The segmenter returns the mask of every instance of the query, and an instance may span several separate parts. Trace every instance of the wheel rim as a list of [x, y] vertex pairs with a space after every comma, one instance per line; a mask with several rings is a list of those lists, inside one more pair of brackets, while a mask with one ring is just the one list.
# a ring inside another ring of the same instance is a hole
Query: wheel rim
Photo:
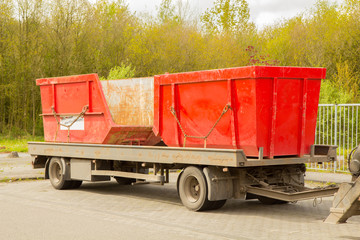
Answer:
[[53, 182], [57, 183], [61, 181], [62, 175], [62, 171], [61, 167], [59, 163], [55, 162], [51, 169], [51, 175]]
[[201, 195], [201, 189], [200, 184], [196, 177], [192, 176], [188, 176], [185, 181], [185, 193], [186, 199], [190, 202], [194, 203], [198, 201]]

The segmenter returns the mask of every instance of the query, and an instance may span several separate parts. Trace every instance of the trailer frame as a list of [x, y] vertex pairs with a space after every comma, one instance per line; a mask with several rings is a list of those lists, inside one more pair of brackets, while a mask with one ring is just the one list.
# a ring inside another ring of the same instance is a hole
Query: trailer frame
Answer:
[[[55, 188], [60, 189], [80, 187], [82, 181], [109, 181], [112, 176], [120, 183], [126, 179], [131, 180], [131, 185], [153, 183], [162, 185], [169, 182], [169, 169], [179, 169], [183, 170], [179, 175], [177, 184], [180, 197], [184, 205], [194, 211], [214, 209], [221, 207], [227, 199], [233, 198], [240, 199], [249, 199], [255, 197], [264, 202], [276, 202], [283, 201], [287, 202], [334, 195], [338, 188], [332, 186], [320, 189], [310, 189], [304, 187], [305, 163], [336, 161], [336, 146], [312, 145], [310, 154], [299, 157], [292, 156], [267, 159], [263, 158], [260, 151], [258, 158], [247, 158], [242, 149], [183, 148], [177, 147], [120, 145], [87, 144], [44, 142], [28, 142], [29, 154], [34, 158], [33, 164], [34, 168], [45, 168], [45, 178], [50, 180]], [[193, 185], [189, 181], [195, 182], [199, 186], [190, 192], [184, 187]], [[202, 203], [195, 205], [190, 202], [197, 202], [198, 193], [205, 197]], [[52, 161], [54, 161], [58, 171], [50, 170]], [[60, 176], [52, 179], [51, 174]], [[186, 175], [190, 180], [183, 179]], [[149, 169], [152, 169], [152, 174], [149, 174]], [[200, 184], [203, 189], [199, 190]], [[189, 199], [188, 203], [186, 195]]]

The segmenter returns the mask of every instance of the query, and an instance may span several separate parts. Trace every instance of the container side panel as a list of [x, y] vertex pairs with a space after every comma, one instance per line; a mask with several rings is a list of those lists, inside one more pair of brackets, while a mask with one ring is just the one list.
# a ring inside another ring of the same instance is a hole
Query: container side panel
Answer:
[[112, 118], [116, 124], [122, 125], [139, 126], [153, 126], [154, 106], [154, 89], [153, 78], [138, 78], [136, 79], [113, 80], [101, 81], [102, 87]]
[[255, 72], [256, 67], [252, 66], [247, 67], [235, 68], [222, 69], [210, 70], [191, 72], [179, 73], [173, 74], [157, 75], [162, 85], [170, 84], [175, 82], [181, 84], [187, 83], [204, 82], [221, 81], [229, 79], [236, 79], [240, 77], [243, 78], [252, 78], [255, 76], [256, 70]]
[[58, 84], [56, 86], [56, 111], [60, 113], [80, 113], [85, 105], [88, 105], [88, 91], [86, 82], [76, 82], [78, 83]]
[[[90, 95], [91, 103], [91, 110], [89, 111], [103, 113], [108, 122], [110, 120], [108, 116], [109, 113], [106, 110], [106, 104], [103, 99], [101, 94], [101, 90], [97, 84], [96, 82], [90, 82], [90, 87], [91, 91]], [[111, 124], [112, 121], [108, 123], [109, 124]]]
[[[154, 145], [160, 141], [160, 137], [155, 137], [152, 131], [152, 126], [138, 126], [134, 124], [125, 126], [117, 125], [112, 120], [109, 109], [102, 91], [102, 87], [96, 74], [83, 75], [45, 79], [38, 80], [36, 84], [40, 85], [42, 101], [44, 129], [45, 141], [83, 143], [106, 143], [119, 144]], [[147, 98], [139, 98], [140, 106], [149, 106], [150, 111], [152, 111], [153, 102], [147, 103]], [[149, 89], [141, 87], [139, 89], [140, 96], [144, 92], [153, 92]], [[69, 132], [67, 126], [59, 126], [57, 120], [61, 123], [71, 126]], [[52, 111], [52, 106], [55, 106], [56, 118]], [[77, 118], [83, 110], [85, 110], [83, 117]], [[84, 109], [85, 105], [89, 107]], [[72, 123], [76, 120], [75, 124]]]
[[[66, 77], [61, 77], [61, 81], [57, 82], [55, 77], [51, 82], [51, 85], [46, 85], [40, 86], [43, 95], [42, 99], [43, 105], [43, 113], [51, 113], [43, 115], [44, 121], [45, 140], [48, 141], [67, 142], [82, 143], [102, 143], [108, 132], [111, 127], [111, 123], [106, 121], [107, 111], [101, 96], [101, 91], [91, 75], [86, 75], [87, 78], [83, 78], [86, 76], [80, 76], [70, 81], [72, 77], [69, 77], [69, 81], [66, 81]], [[83, 122], [83, 126], [80, 128], [71, 128], [69, 133], [66, 126], [59, 126], [52, 112], [51, 108], [54, 103], [58, 121], [67, 125], [71, 124], [82, 111], [85, 105], [92, 106], [86, 112], [83, 118], [79, 119]], [[54, 89], [56, 94], [53, 95], [49, 89]], [[55, 102], [48, 97], [53, 97], [55, 95]]]
[[[217, 124], [207, 140], [206, 147], [223, 148], [242, 148], [247, 156], [255, 157], [259, 155], [259, 148], [263, 147], [263, 156], [267, 158], [272, 157], [290, 155], [301, 155], [307, 153], [310, 147], [314, 142], [314, 134], [320, 85], [313, 79], [323, 79], [327, 71], [323, 68], [277, 67], [272, 66], [251, 66], [246, 67], [161, 75], [156, 76], [155, 109], [156, 129], [162, 137], [165, 143], [171, 146], [184, 146], [184, 134], [178, 125], [175, 118], [171, 113], [171, 107], [175, 108], [176, 115], [184, 131], [187, 136], [205, 136], [217, 120], [226, 104], [232, 104], [230, 112], [225, 113]], [[190, 147], [204, 147], [204, 140], [187, 137], [185, 146]]]
[[263, 156], [269, 156], [270, 152], [270, 147], [271, 131], [270, 131], [272, 124], [271, 117], [272, 119], [272, 112], [273, 104], [272, 106], [273, 88], [273, 78], [268, 78], [264, 79], [256, 79], [256, 96], [262, 96], [256, 98], [256, 124], [257, 146], [258, 148], [263, 147]]
[[256, 143], [257, 135], [257, 129], [256, 110], [255, 106], [257, 105], [256, 98], [256, 85], [254, 79], [235, 80], [236, 100], [235, 98], [238, 121], [237, 120], [238, 126], [237, 125], [238, 130], [240, 147], [240, 149], [244, 149], [245, 154], [248, 156], [258, 156], [258, 151]]
[[70, 133], [68, 137], [68, 130], [63, 130], [56, 128], [57, 124], [55, 119], [51, 116], [45, 116], [46, 120], [46, 124], [48, 131], [48, 137], [44, 140], [49, 141], [63, 142], [84, 143], [103, 143], [103, 140], [106, 136], [110, 128], [109, 126], [104, 124], [104, 119], [103, 115], [86, 115], [84, 118], [84, 130], [70, 130]]
[[319, 98], [320, 89], [321, 83], [321, 79], [313, 80], [315, 79], [311, 80], [308, 80], [308, 84], [307, 91], [308, 96], [306, 114], [306, 118], [305, 137], [304, 152], [305, 154], [309, 154], [311, 145], [314, 144], [315, 138], [316, 125], [318, 108]]
[[161, 125], [159, 130], [162, 138], [168, 146], [175, 146], [177, 136], [176, 135], [176, 129], [177, 125], [176, 121], [171, 113], [172, 101], [172, 95], [171, 86], [169, 85], [164, 85], [166, 86], [161, 86], [162, 91], [162, 97], [160, 101], [159, 106], [161, 107], [160, 114], [160, 121]]
[[309, 78], [324, 79], [326, 74], [326, 69], [324, 68], [319, 68], [297, 67], [289, 67], [267, 66], [255, 66], [253, 70], [254, 72], [254, 77], [259, 78], [271, 78], [275, 77], [287, 79], [300, 79]]
[[277, 106], [276, 120], [275, 129], [274, 148], [274, 152], [278, 155], [298, 155], [298, 146], [300, 138], [300, 134], [299, 129], [301, 128], [302, 104], [302, 90], [303, 92], [302, 83], [303, 80], [297, 79], [278, 79]]
[[[227, 96], [228, 92], [226, 81], [217, 81], [215, 82], [185, 84], [181, 84], [178, 86], [179, 92], [179, 96], [178, 100], [180, 116], [180, 122], [186, 134], [192, 136], [205, 137], [210, 131], [217, 121], [218, 122], [210, 134], [207, 140], [206, 147], [217, 147], [222, 148], [231, 146], [231, 141], [227, 136], [231, 135], [231, 115], [230, 110], [222, 115], [224, 107], [228, 104], [228, 100]], [[187, 138], [186, 142], [186, 146], [197, 147], [205, 147], [204, 139], [191, 138]]]
[[163, 96], [162, 92], [163, 90], [159, 83], [160, 79], [160, 77], [156, 75], [155, 77], [154, 75], [154, 110], [153, 127], [153, 131], [156, 136], [157, 136], [161, 135], [162, 121], [162, 113], [163, 109], [161, 103], [162, 105]]
[[41, 92], [40, 90], [41, 94], [42, 112], [43, 113], [52, 113], [51, 106], [52, 108], [53, 102], [53, 98], [54, 98], [53, 94], [52, 85], [43, 85], [45, 86], [40, 86]]
[[[204, 137], [208, 134], [219, 118], [219, 121], [208, 137], [206, 143], [206, 147], [227, 148], [232, 148], [231, 141], [227, 136], [231, 133], [231, 117], [230, 110], [221, 117], [224, 107], [228, 104], [227, 93], [227, 81], [219, 81], [215, 82], [183, 84], [178, 84], [174, 93], [169, 85], [163, 86], [162, 97], [163, 95], [162, 109], [163, 129], [167, 130], [162, 132], [162, 137], [166, 144], [170, 146], [184, 146], [184, 135], [183, 130], [187, 136], [185, 146], [188, 147], [205, 147]], [[174, 107], [176, 117], [170, 112]], [[180, 121], [181, 129], [177, 122], [176, 118]], [[201, 137], [199, 138], [193, 138], [190, 136]], [[173, 103], [175, 99], [175, 104]]]

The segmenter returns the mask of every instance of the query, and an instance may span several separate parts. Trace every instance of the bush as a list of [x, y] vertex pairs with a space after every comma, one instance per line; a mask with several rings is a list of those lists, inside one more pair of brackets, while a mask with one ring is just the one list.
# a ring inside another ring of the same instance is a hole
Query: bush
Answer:
[[116, 66], [114, 67], [110, 70], [108, 75], [107, 78], [101, 77], [100, 80], [111, 80], [122, 79], [133, 78], [135, 75], [135, 68], [132, 68], [132, 65], [130, 64], [126, 66], [126, 65], [122, 63], [121, 66]]

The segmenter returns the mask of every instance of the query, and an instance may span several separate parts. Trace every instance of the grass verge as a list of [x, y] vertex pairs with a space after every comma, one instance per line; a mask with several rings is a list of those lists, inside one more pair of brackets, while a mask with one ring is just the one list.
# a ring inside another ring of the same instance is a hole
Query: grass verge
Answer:
[[338, 183], [330, 182], [323, 182], [317, 181], [305, 180], [305, 186], [314, 188], [317, 187], [323, 187], [336, 186], [340, 185]]
[[6, 153], [14, 151], [19, 152], [26, 152], [28, 151], [28, 147], [27, 142], [32, 141], [44, 141], [43, 137], [38, 136], [32, 137], [34, 136], [19, 137], [17, 138], [4, 136], [0, 136], [0, 153]]
[[347, 171], [338, 171], [334, 172], [333, 170], [315, 169], [311, 169], [307, 168], [306, 171], [307, 172], [311, 172], [326, 173], [333, 173], [340, 174], [351, 175], [351, 173]]
[[8, 178], [4, 177], [6, 178], [0, 179], [0, 183], [9, 183], [14, 182], [25, 181], [29, 181], [44, 180], [44, 178], [43, 177], [29, 178]]

